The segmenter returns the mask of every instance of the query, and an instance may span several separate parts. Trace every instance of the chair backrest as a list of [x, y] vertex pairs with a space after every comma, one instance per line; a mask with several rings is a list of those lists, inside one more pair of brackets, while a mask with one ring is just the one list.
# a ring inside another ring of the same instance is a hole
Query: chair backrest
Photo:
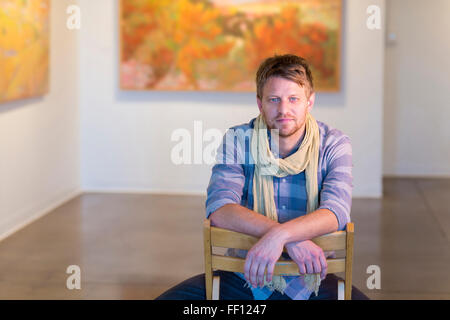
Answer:
[[[249, 235], [211, 226], [209, 218], [204, 220], [204, 246], [206, 293], [207, 300], [210, 300], [212, 296], [212, 274], [214, 270], [220, 270], [243, 273], [244, 269], [245, 259], [214, 254], [212, 249], [213, 247], [230, 248], [249, 250], [259, 239]], [[323, 251], [332, 251], [343, 250], [346, 255], [342, 258], [327, 258], [328, 273], [345, 272], [345, 299], [351, 299], [352, 277], [353, 248], [354, 236], [354, 224], [349, 222], [346, 226], [346, 231], [339, 231], [314, 238], [312, 241], [316, 244], [321, 247]], [[276, 264], [274, 270], [274, 275], [299, 275], [298, 265], [292, 261], [279, 260]]]

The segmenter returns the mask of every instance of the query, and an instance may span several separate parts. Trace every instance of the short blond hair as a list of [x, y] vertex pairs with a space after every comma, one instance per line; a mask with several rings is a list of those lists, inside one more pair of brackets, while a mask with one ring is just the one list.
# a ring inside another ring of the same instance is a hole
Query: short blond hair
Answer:
[[281, 77], [294, 82], [300, 86], [305, 88], [307, 97], [309, 97], [314, 90], [313, 83], [313, 78], [308, 63], [304, 58], [291, 54], [286, 54], [284, 55], [275, 55], [264, 60], [259, 67], [256, 75], [257, 97], [262, 100], [263, 96], [263, 89], [265, 84], [270, 77]]

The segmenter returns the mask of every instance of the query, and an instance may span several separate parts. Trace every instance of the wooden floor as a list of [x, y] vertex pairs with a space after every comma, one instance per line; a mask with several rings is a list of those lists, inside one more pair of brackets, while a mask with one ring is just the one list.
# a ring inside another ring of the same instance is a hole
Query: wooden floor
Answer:
[[[189, 277], [203, 272], [202, 223], [204, 216], [204, 197], [137, 194], [85, 194], [66, 203], [37, 221], [0, 242], [0, 299], [153, 299], [168, 288]], [[355, 223], [355, 254], [353, 278], [355, 285], [373, 299], [450, 299], [450, 179], [384, 179], [384, 199], [353, 199], [352, 219]], [[66, 270], [69, 265], [78, 265], [81, 269], [81, 290], [69, 290], [66, 286], [67, 275]], [[381, 289], [368, 290], [366, 283], [369, 276], [366, 272], [369, 265], [378, 265], [381, 270]]]

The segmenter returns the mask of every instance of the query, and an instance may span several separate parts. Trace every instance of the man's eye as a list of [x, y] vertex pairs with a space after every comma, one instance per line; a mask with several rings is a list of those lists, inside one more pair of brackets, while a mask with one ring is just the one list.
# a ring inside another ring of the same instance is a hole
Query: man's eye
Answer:
[[272, 102], [279, 102], [279, 98], [270, 98], [269, 101]]
[[290, 97], [290, 101], [293, 102], [297, 102], [299, 99], [296, 97]]

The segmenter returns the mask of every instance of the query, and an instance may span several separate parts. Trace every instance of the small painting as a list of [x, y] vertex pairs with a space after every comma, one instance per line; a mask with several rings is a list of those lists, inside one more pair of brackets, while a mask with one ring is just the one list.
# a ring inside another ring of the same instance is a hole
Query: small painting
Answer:
[[40, 96], [48, 92], [49, 82], [49, 20], [50, 0], [0, 0], [0, 102], [8, 101], [31, 97]]

